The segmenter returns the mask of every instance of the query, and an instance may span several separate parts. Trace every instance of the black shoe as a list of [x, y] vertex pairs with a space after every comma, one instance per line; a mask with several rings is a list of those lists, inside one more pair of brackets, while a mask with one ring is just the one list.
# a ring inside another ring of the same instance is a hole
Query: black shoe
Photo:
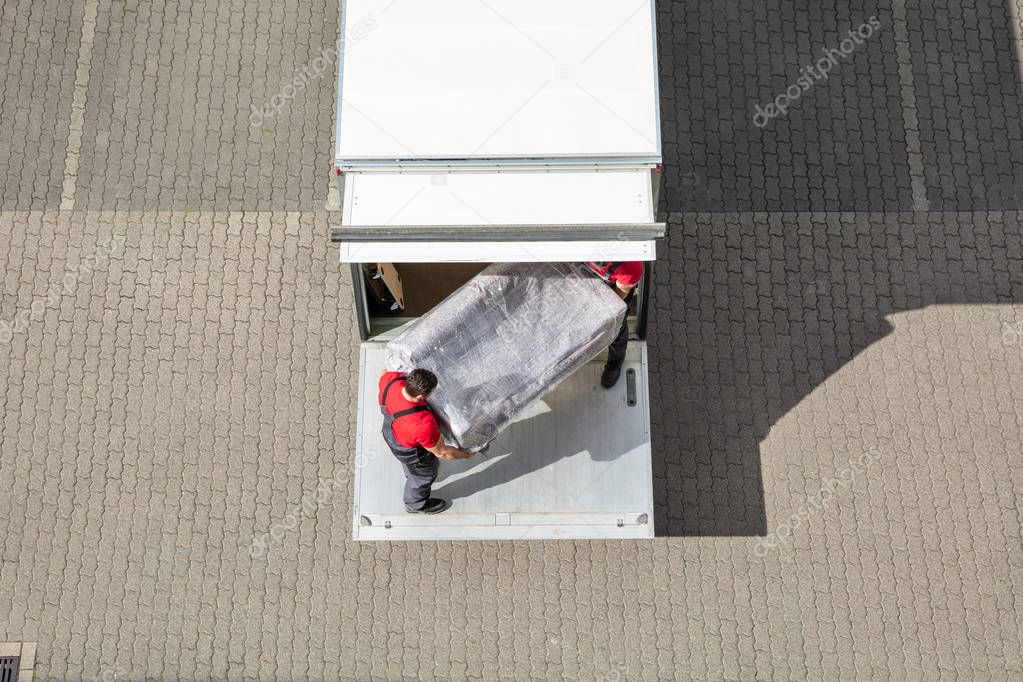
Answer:
[[407, 513], [438, 514], [449, 508], [451, 503], [449, 501], [437, 498], [430, 498], [426, 503], [422, 509], [413, 509], [406, 505], [405, 508]]
[[601, 384], [604, 388], [609, 389], [616, 385], [620, 377], [622, 367], [619, 365], [606, 364], [601, 377]]

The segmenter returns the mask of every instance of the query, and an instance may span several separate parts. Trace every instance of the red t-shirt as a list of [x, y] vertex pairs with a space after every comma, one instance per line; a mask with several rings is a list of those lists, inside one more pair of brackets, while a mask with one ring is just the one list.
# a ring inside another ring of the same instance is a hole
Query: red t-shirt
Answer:
[[[441, 436], [435, 416], [430, 411], [419, 411], [399, 417], [393, 421], [392, 430], [398, 443], [409, 448], [420, 446], [432, 449], [440, 440]], [[386, 410], [392, 415], [400, 411], [421, 405], [426, 405], [425, 401], [412, 402], [403, 397], [402, 390], [405, 384], [403, 379], [392, 384], [387, 396]], [[378, 403], [383, 404], [383, 390], [393, 378], [403, 376], [401, 372], [385, 372], [379, 382]]]
[[[624, 288], [628, 288], [638, 284], [643, 274], [643, 262], [632, 261], [630, 262], [622, 262], [615, 271], [609, 278], [612, 284], [619, 285]], [[604, 276], [614, 263], [610, 262], [606, 263], [603, 267], [598, 267], [596, 263], [586, 261], [586, 265], [599, 275]]]

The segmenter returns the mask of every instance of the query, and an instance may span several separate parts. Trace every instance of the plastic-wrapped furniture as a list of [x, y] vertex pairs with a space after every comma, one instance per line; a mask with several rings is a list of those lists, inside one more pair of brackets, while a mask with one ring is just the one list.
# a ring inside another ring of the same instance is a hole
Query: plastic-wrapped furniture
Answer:
[[409, 371], [418, 367], [434, 371], [440, 383], [429, 401], [448, 440], [466, 449], [477, 450], [486, 446], [521, 410], [547, 393], [567, 377], [601, 353], [616, 336], [627, 310], [623, 301], [598, 278], [587, 273], [582, 265], [557, 263], [500, 263], [491, 265], [386, 345], [386, 366], [392, 371]]

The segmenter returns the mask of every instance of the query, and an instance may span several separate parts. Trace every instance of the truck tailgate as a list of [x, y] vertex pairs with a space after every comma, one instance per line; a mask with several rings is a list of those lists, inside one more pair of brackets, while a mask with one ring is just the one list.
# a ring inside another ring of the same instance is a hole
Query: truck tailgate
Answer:
[[442, 461], [433, 495], [452, 500], [452, 508], [439, 515], [406, 514], [402, 502], [403, 470], [380, 436], [382, 418], [377, 403], [377, 382], [384, 369], [384, 342], [366, 342], [361, 348], [357, 445], [353, 457], [356, 468], [353, 537], [359, 540], [622, 539], [654, 536], [646, 346], [644, 342], [632, 341], [621, 380], [611, 391], [599, 386], [602, 361], [589, 363], [542, 400], [528, 408], [498, 437], [487, 453], [466, 461]]

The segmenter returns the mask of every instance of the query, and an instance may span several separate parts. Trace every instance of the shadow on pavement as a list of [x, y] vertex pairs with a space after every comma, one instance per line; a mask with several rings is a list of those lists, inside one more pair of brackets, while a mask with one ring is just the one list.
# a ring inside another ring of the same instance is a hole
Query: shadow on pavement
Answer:
[[807, 214], [702, 214], [673, 219], [655, 271], [649, 339], [656, 521], [659, 534], [709, 536], [762, 535], [766, 526], [759, 446], [772, 426], [796, 404], [867, 347], [893, 331], [885, 316], [937, 304], [999, 304], [1023, 302], [1023, 213]]
[[[1023, 250], [1019, 210], [1023, 208], [1023, 102], [1013, 0], [886, 2], [879, 0], [771, 1], [753, 5], [736, 0], [680, 0], [658, 4], [660, 79], [664, 165], [661, 209], [668, 214], [669, 235], [658, 251], [649, 335], [656, 519], [661, 536], [757, 536], [767, 532], [759, 446], [774, 423], [848, 361], [891, 331], [886, 315], [940, 303], [1018, 303], [1023, 301]], [[805, 66], [873, 16], [881, 27], [766, 125], [754, 124], [755, 105], [764, 106], [793, 83]], [[911, 150], [923, 167], [913, 179]], [[918, 135], [906, 135], [914, 119]]]

